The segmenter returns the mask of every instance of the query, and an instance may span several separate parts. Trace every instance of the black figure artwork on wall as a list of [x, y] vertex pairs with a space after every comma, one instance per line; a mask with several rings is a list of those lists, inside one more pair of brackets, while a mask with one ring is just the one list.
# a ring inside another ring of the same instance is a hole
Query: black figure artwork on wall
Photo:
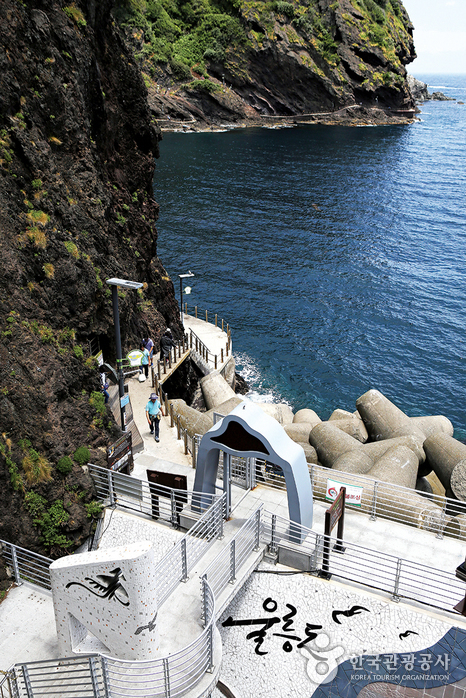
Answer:
[[116, 568], [106, 575], [97, 575], [95, 580], [89, 577], [85, 577], [86, 584], [79, 582], [71, 582], [66, 585], [66, 589], [76, 585], [84, 588], [91, 593], [101, 598], [110, 600], [114, 599], [124, 606], [130, 606], [129, 597], [120, 580], [126, 581], [120, 568]]

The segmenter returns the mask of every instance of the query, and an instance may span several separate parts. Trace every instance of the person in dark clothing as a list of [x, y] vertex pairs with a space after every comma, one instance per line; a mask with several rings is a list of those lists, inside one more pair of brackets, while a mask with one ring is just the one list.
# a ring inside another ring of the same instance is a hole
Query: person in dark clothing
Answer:
[[168, 358], [171, 348], [176, 346], [176, 345], [172, 337], [171, 329], [167, 328], [165, 332], [160, 341], [160, 360], [162, 361], [167, 358]]

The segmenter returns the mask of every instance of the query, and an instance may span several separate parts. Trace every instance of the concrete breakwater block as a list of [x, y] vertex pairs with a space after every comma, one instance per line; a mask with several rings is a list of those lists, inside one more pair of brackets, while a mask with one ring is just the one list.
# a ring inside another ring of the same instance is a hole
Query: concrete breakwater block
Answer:
[[364, 474], [369, 472], [374, 465], [374, 460], [368, 455], [364, 453], [360, 448], [356, 450], [348, 451], [340, 456], [333, 462], [332, 469], [350, 473]]
[[301, 442], [297, 441], [298, 444], [303, 448], [305, 455], [307, 463], [318, 464], [318, 458], [317, 453], [314, 447], [309, 444], [309, 442]]
[[284, 430], [293, 441], [298, 442], [309, 442], [309, 437], [312, 429], [312, 425], [308, 423], [292, 423], [284, 426]]
[[363, 421], [351, 416], [339, 419], [335, 419], [330, 422], [332, 425], [337, 427], [357, 440], [362, 443], [366, 442], [368, 438], [368, 433]]
[[173, 407], [175, 414], [179, 416], [181, 425], [188, 433], [192, 437], [197, 434], [205, 434], [213, 425], [213, 414], [202, 413], [193, 408], [189, 407], [183, 399], [173, 399], [168, 401]]
[[[424, 447], [428, 461], [445, 489], [451, 488], [456, 497], [461, 500], [466, 500], [466, 445], [445, 433], [437, 433], [425, 440]], [[453, 489], [453, 482], [455, 486]]]
[[361, 443], [334, 425], [330, 422], [323, 422], [314, 427], [310, 433], [309, 438], [310, 444], [316, 449], [319, 460], [325, 467], [331, 468], [335, 460], [340, 456], [350, 451], [361, 448]]
[[370, 476], [385, 482], [391, 483], [411, 489], [415, 487], [419, 462], [413, 451], [404, 445], [397, 445], [387, 450], [384, 454], [374, 465], [369, 472]]
[[236, 396], [230, 398], [226, 401], [207, 411], [204, 414], [210, 418], [211, 416], [213, 420], [214, 413], [219, 414], [225, 416], [231, 412], [237, 406], [245, 400], [241, 397]]
[[293, 423], [293, 412], [291, 408], [285, 403], [272, 403], [258, 402], [254, 404], [259, 406], [265, 413], [274, 418], [277, 422], [283, 426], [289, 424]]
[[420, 463], [424, 463], [426, 459], [425, 452], [422, 445], [424, 440], [412, 435], [407, 435], [375, 442], [367, 443], [361, 445], [361, 450], [372, 459], [374, 463], [380, 458], [382, 457], [387, 450], [395, 446], [406, 446], [414, 452], [419, 462]]
[[205, 403], [208, 409], [211, 409], [225, 402], [231, 398], [236, 396], [234, 391], [218, 371], [212, 371], [211, 373], [203, 377], [200, 381], [202, 391]]
[[413, 424], [421, 430], [426, 438], [428, 438], [437, 433], [444, 433], [453, 437], [454, 429], [452, 422], [446, 417], [442, 415], [431, 415], [433, 416], [411, 417], [410, 419]]
[[310, 409], [302, 409], [297, 411], [293, 418], [293, 423], [308, 423], [314, 426], [322, 422], [321, 418], [317, 414], [314, 410]]
[[416, 435], [422, 442], [425, 437], [421, 429], [414, 424], [409, 417], [379, 391], [372, 388], [356, 400], [357, 409], [366, 426], [368, 432], [371, 439], [375, 441], [406, 435]]

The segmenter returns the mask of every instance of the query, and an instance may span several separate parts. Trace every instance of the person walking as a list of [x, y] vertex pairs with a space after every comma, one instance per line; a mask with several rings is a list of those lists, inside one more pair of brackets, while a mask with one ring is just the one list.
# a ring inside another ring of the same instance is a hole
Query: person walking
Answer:
[[167, 328], [165, 332], [160, 341], [160, 360], [163, 361], [169, 357], [170, 351], [171, 348], [176, 346], [176, 345], [172, 337], [171, 329]]
[[153, 354], [154, 348], [154, 343], [152, 339], [148, 338], [143, 338], [142, 341], [142, 345], [148, 350], [149, 354], [149, 367], [152, 363]]
[[145, 409], [146, 415], [147, 420], [150, 427], [150, 434], [154, 433], [155, 442], [159, 442], [159, 423], [163, 413], [159, 399], [157, 393], [151, 393], [150, 398], [147, 404]]
[[149, 360], [149, 352], [146, 347], [145, 348], [142, 344], [140, 348], [143, 355], [141, 361], [140, 373], [144, 372], [145, 376], [145, 378], [148, 378]]

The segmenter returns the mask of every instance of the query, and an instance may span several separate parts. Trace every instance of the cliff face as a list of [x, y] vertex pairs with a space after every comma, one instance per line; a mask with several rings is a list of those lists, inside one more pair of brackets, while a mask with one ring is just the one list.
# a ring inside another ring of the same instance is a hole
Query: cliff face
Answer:
[[[166, 0], [138, 0], [132, 13], [120, 11], [120, 19], [126, 27], [144, 71], [154, 112], [161, 118], [182, 118], [235, 120], [277, 115], [296, 115], [319, 112], [331, 112], [354, 104], [386, 110], [410, 109], [414, 106], [406, 80], [406, 65], [415, 58], [410, 19], [399, 0], [203, 0], [202, 15], [194, 2], [179, 4]], [[163, 43], [167, 32], [171, 32], [172, 42], [169, 48]], [[156, 5], [164, 9], [164, 23], [154, 9]]]
[[[152, 181], [159, 134], [151, 123], [144, 81], [111, 16], [111, 0], [83, 0], [66, 6], [53, 0], [2, 0], [0, 7], [0, 253], [1, 257], [0, 294], [0, 538], [52, 554], [71, 549], [85, 538], [92, 522], [83, 504], [92, 500], [92, 484], [79, 463], [86, 461], [86, 447], [92, 462], [105, 462], [105, 447], [119, 434], [99, 392], [99, 376], [93, 355], [100, 346], [106, 360], [114, 361], [114, 332], [110, 289], [104, 281], [112, 276], [145, 282], [142, 291], [119, 292], [123, 350], [137, 347], [141, 337], [151, 335], [156, 341], [167, 325], [180, 332], [173, 286], [156, 255], [158, 206], [152, 196]], [[46, 501], [56, 503], [53, 517], [47, 517]], [[60, 461], [65, 456], [75, 457], [73, 463]]]

